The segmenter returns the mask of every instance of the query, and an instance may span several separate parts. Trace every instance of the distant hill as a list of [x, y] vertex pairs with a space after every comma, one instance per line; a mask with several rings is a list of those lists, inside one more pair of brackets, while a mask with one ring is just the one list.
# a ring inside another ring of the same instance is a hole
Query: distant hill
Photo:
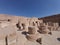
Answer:
[[37, 19], [40, 19], [38, 20], [43, 19], [44, 22], [56, 22], [60, 23], [60, 14], [56, 14], [56, 15], [49, 16], [40, 18]]

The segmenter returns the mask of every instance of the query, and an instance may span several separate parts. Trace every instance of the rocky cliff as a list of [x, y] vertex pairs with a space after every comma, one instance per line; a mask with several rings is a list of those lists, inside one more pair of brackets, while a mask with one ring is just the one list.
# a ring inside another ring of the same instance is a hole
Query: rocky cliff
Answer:
[[40, 20], [41, 19], [45, 22], [59, 22], [60, 24], [60, 14], [56, 14], [56, 15], [49, 16], [40, 18], [37, 18]]

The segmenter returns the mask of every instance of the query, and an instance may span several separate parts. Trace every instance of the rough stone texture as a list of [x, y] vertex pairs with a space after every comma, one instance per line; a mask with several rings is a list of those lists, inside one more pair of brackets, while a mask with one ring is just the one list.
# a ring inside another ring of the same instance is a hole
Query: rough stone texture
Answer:
[[[59, 22], [52, 22], [50, 21], [44, 22], [44, 20], [42, 19], [39, 20], [38, 18], [34, 17], [30, 18], [19, 16], [14, 16], [8, 15], [0, 14], [0, 45], [53, 45], [53, 44], [55, 45], [59, 45], [60, 44], [59, 40], [58, 42], [55, 37], [60, 38], [60, 34], [59, 36], [60, 32], [59, 33], [60, 29]], [[49, 32], [51, 34], [52, 32], [52, 35], [49, 35]], [[54, 30], [54, 31], [53, 32], [53, 30]], [[55, 31], [57, 32], [54, 32]], [[51, 41], [52, 41], [52, 42], [51, 43]]]
[[7, 37], [8, 45], [16, 45], [16, 32], [13, 33], [8, 35]]
[[55, 14], [57, 15], [48, 16], [40, 18], [37, 19], [41, 20], [41, 19], [45, 22], [56, 22], [60, 23], [60, 14]]
[[28, 26], [28, 33], [31, 34], [36, 34], [38, 29], [38, 28], [34, 26], [30, 26], [29, 28]]
[[5, 39], [5, 35], [4, 34], [0, 32], [0, 45], [6, 45]]
[[[0, 40], [5, 41], [1, 44], [4, 44], [4, 43], [5, 42], [5, 44], [6, 45], [12, 45], [13, 44], [16, 45], [16, 31], [17, 28], [13, 26], [10, 25], [4, 28], [0, 28]], [[11, 43], [10, 44], [10, 42], [11, 42]], [[15, 44], [14, 44], [14, 43], [15, 43]]]
[[31, 41], [35, 41], [39, 38], [41, 38], [40, 34], [36, 33], [38, 34], [33, 35], [35, 34], [32, 34], [26, 35], [26, 38]]

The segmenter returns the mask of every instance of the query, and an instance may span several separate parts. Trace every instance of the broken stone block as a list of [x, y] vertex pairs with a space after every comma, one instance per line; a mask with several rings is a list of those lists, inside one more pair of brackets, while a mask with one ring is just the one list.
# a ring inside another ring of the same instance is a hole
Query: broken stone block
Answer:
[[8, 22], [1, 22], [0, 24], [0, 28], [4, 28], [8, 26], [9, 26], [10, 23]]
[[51, 31], [45, 26], [41, 26], [38, 31], [38, 32], [43, 34], [47, 34]]
[[38, 29], [37, 27], [31, 26], [32, 27], [28, 27], [28, 33], [31, 34], [36, 34]]

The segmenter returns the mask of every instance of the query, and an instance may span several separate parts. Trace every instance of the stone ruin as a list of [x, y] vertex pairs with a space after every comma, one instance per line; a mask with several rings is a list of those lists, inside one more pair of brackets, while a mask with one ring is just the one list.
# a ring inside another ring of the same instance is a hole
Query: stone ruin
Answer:
[[[15, 16], [10, 16], [6, 15], [8, 16], [2, 15], [0, 15], [1, 19], [0, 17], [0, 45], [17, 45], [17, 36], [18, 32], [24, 32], [25, 36], [26, 39], [30, 41], [35, 41], [39, 43], [40, 44], [42, 44], [42, 36], [39, 34], [52, 34], [52, 31], [58, 31], [60, 28], [58, 23], [54, 23], [50, 22], [44, 23], [43, 20], [39, 20], [38, 18], [34, 17], [30, 18], [24, 17], [20, 16], [22, 17], [17, 16], [13, 17]], [[20, 45], [20, 44], [19, 43], [19, 45]]]

